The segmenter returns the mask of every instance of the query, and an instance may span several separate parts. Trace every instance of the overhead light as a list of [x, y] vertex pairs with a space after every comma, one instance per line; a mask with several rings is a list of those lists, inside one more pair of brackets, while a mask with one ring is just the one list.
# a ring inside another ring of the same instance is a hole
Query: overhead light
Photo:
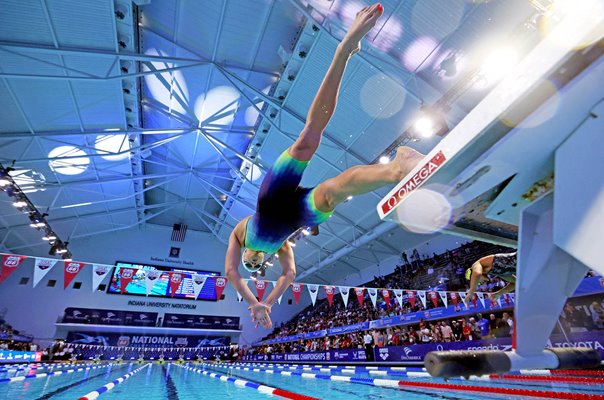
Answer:
[[382, 164], [386, 164], [390, 162], [390, 158], [387, 156], [381, 156], [379, 159], [379, 163]]
[[56, 253], [61, 254], [63, 254], [67, 252], [67, 249], [63, 248], [58, 248], [56, 251]]
[[503, 78], [506, 73], [519, 61], [518, 53], [512, 47], [501, 47], [486, 56], [480, 68], [479, 78], [485, 81], [482, 83], [487, 87]]
[[10, 185], [11, 183], [11, 181], [6, 178], [0, 178], [0, 187], [4, 187]]
[[433, 107], [422, 106], [410, 129], [411, 136], [415, 139], [432, 137], [433, 135], [444, 136], [449, 130], [447, 123], [442, 112]]
[[27, 206], [27, 203], [24, 201], [18, 200], [20, 201], [13, 202], [13, 206], [18, 208], [22, 208]]
[[346, 200], [349, 201], [353, 199], [353, 196], [351, 195], [349, 196], [348, 196]]
[[43, 240], [48, 241], [52, 241], [56, 240], [56, 236], [54, 235], [47, 235], [43, 237]]
[[307, 229], [306, 228], [302, 229], [302, 232], [304, 236], [308, 236], [310, 233], [311, 232]]

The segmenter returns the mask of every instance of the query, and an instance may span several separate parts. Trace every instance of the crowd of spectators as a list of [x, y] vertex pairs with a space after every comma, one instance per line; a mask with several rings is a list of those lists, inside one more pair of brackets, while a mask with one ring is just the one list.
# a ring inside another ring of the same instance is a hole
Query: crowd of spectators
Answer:
[[472, 316], [458, 317], [445, 320], [427, 322], [422, 320], [417, 324], [361, 331], [312, 339], [303, 339], [291, 342], [253, 347], [249, 349], [249, 354], [264, 354], [335, 350], [340, 349], [365, 349], [368, 360], [373, 357], [372, 348], [377, 347], [422, 344], [437, 342], [448, 342], [508, 337], [513, 334], [514, 324], [511, 311], [505, 312], [491, 313], [487, 316], [479, 313]]
[[[0, 319], [0, 350], [27, 351], [37, 351], [37, 345], [33, 343], [30, 337], [22, 334], [21, 332], [13, 328], [12, 326], [2, 319]], [[19, 338], [16, 341], [15, 338]]]
[[[415, 249], [410, 256], [403, 252], [399, 263], [392, 274], [384, 276], [374, 276], [373, 280], [360, 286], [377, 288], [398, 289], [429, 290], [457, 290], [461, 287], [443, 274], [457, 274], [457, 268], [463, 268], [461, 273], [462, 279], [466, 269], [475, 261], [482, 256], [498, 252], [510, 252], [509, 248], [474, 241], [463, 244], [460, 248], [447, 251], [439, 255], [435, 254], [431, 257], [423, 256]], [[270, 339], [289, 336], [301, 332], [309, 332], [349, 325], [444, 306], [442, 299], [436, 298], [436, 306], [431, 298], [426, 301], [426, 306], [416, 297], [413, 302], [404, 295], [402, 304], [397, 303], [391, 293], [390, 303], [386, 304], [385, 300], [381, 298], [375, 308], [372, 303], [366, 291], [362, 306], [352, 292], [346, 307], [340, 296], [335, 296], [331, 307], [326, 299], [318, 300], [316, 304], [308, 307], [296, 315], [289, 321], [279, 326], [269, 335], [264, 339]], [[494, 279], [482, 285], [479, 291], [493, 292], [505, 284], [499, 279]], [[419, 278], [427, 276], [431, 278], [424, 286], [420, 286]]]

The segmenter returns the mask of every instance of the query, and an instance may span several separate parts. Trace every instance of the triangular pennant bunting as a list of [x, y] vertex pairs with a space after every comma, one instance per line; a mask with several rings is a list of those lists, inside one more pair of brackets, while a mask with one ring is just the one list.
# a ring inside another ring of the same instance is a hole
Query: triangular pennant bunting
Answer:
[[402, 308], [403, 300], [403, 290], [399, 289], [393, 289], [396, 299], [400, 307], [401, 306]]
[[389, 310], [390, 306], [390, 291], [387, 289], [383, 289], [382, 291], [382, 295], [385, 301], [386, 305], [386, 306]]
[[363, 306], [364, 298], [364, 288], [354, 288], [355, 293], [359, 302], [360, 306]]
[[85, 263], [69, 261], [64, 261], [64, 289], [67, 288], [72, 281], [75, 277], [81, 270], [85, 264]]
[[[281, 304], [282, 299], [283, 295], [282, 293], [281, 297], [280, 295], [277, 301], [278, 301], [278, 304]], [[273, 290], [276, 286], [277, 282], [275, 281], [271, 281], [273, 286]]]
[[262, 280], [255, 280], [254, 282], [257, 294], [258, 294], [258, 300], [261, 302], [263, 298], [266, 288], [266, 281]]
[[220, 300], [222, 296], [224, 290], [228, 281], [228, 278], [224, 277], [215, 277], [215, 283], [217, 300]]
[[377, 293], [378, 293], [377, 289], [371, 288], [367, 288], [370, 298], [374, 307], [375, 308], [376, 308], [377, 302]]
[[93, 264], [92, 273], [92, 290], [95, 291], [97, 290], [99, 286], [111, 270], [111, 266], [100, 264]]
[[36, 258], [35, 261], [33, 280], [33, 287], [36, 287], [37, 285], [52, 268], [56, 264], [58, 260], [45, 258]]
[[119, 285], [118, 285], [122, 294], [126, 294], [126, 289], [128, 285], [133, 279], [136, 272], [136, 269], [132, 268], [126, 268], [122, 267], [121, 269], [120, 267], [120, 278]]
[[409, 300], [412, 310], [415, 306], [415, 292], [413, 291], [407, 291], [408, 300]]
[[150, 271], [146, 271], [145, 281], [146, 289], [146, 295], [152, 294], [151, 293], [153, 288], [161, 274], [159, 271], [155, 270], [148, 270]]
[[313, 306], [315, 305], [318, 292], [318, 285], [314, 285], [308, 284], [307, 287], [308, 288], [311, 299]]
[[242, 302], [243, 301], [243, 297], [241, 295], [237, 290], [236, 293], [238, 302]]
[[434, 307], [434, 308], [438, 307], [438, 296], [436, 292], [433, 291], [429, 293], [430, 297], [431, 300]]
[[196, 299], [197, 299], [207, 279], [207, 275], [198, 274], [194, 274], [193, 277], [193, 287], [195, 298]]
[[[461, 300], [463, 302], [465, 298], [466, 294], [466, 292], [458, 292], [458, 300]], [[469, 304], [467, 306], [469, 309]]]
[[169, 275], [169, 280], [170, 296], [173, 297], [177, 292], [183, 280], [183, 274], [178, 272], [170, 272]]
[[424, 291], [417, 291], [419, 297], [422, 303], [424, 309], [428, 308], [427, 307], [426, 302], [426, 292]]
[[439, 291], [438, 293], [445, 307], [449, 307], [448, 306], [447, 292], [443, 291]]
[[340, 286], [338, 288], [343, 300], [346, 309], [347, 306], [350, 291], [350, 287], [346, 287]]
[[481, 303], [483, 308], [485, 308], [484, 294], [480, 292], [477, 292], [476, 294], [478, 299]]
[[302, 288], [303, 284], [299, 283], [292, 283], [292, 285], [291, 285], [294, 298], [296, 304], [299, 304], [300, 296], [301, 296]]
[[0, 284], [4, 282], [22, 263], [26, 256], [18, 256], [14, 255], [4, 254], [2, 257], [2, 268], [0, 272]]
[[333, 304], [334, 291], [335, 287], [333, 286], [325, 285], [324, 287], [329, 305], [331, 307]]

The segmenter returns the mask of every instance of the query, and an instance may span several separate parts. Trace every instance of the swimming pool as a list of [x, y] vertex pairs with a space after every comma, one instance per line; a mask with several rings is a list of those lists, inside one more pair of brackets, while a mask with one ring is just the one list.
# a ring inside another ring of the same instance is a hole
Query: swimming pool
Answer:
[[[556, 373], [511, 374], [502, 379], [485, 377], [479, 380], [444, 380], [431, 378], [420, 368], [319, 366], [256, 364], [150, 364], [104, 364], [71, 366], [67, 365], [43, 366], [12, 372], [12, 376], [0, 377], [0, 399], [49, 400], [78, 399], [127, 374], [135, 373], [127, 379], [100, 395], [100, 399], [141, 400], [190, 400], [203, 398], [212, 400], [231, 399], [244, 399], [248, 400], [274, 398], [309, 399], [390, 399], [394, 397], [412, 400], [433, 399], [552, 398], [604, 399], [604, 371]], [[39, 376], [60, 370], [60, 374]], [[5, 381], [12, 378], [21, 379], [16, 381]]]

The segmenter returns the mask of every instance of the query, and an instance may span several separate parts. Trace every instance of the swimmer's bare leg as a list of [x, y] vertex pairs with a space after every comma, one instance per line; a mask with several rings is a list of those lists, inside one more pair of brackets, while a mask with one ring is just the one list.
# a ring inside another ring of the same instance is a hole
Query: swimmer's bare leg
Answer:
[[339, 204], [347, 199], [347, 197], [365, 193], [375, 190], [384, 186], [394, 184], [399, 182], [423, 159], [424, 155], [409, 147], [398, 147], [395, 159], [386, 164], [377, 164], [352, 167], [346, 170], [339, 175], [324, 182], [318, 185], [314, 195], [315, 204], [320, 211], [331, 211]]
[[323, 132], [334, 112], [336, 107], [339, 88], [349, 56], [359, 49], [360, 41], [373, 26], [384, 10], [379, 3], [372, 6], [365, 7], [358, 12], [355, 20], [342, 41], [337, 48], [331, 64], [320, 86], [307, 115], [306, 124], [295, 143], [289, 149], [289, 154], [298, 160], [305, 161], [310, 160], [319, 146]]

